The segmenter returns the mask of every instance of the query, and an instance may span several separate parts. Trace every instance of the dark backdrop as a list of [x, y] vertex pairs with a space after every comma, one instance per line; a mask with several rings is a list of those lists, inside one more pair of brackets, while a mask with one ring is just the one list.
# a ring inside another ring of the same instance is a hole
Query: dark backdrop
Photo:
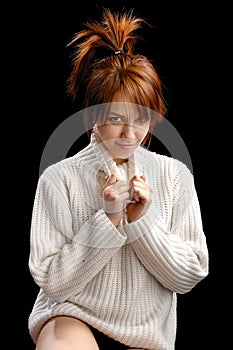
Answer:
[[[144, 30], [144, 41], [139, 45], [138, 50], [153, 60], [163, 82], [165, 98], [168, 104], [168, 119], [178, 131], [188, 148], [192, 161], [197, 191], [202, 211], [203, 223], [210, 254], [210, 275], [188, 294], [178, 296], [178, 315], [177, 350], [206, 350], [214, 339], [218, 339], [217, 326], [220, 320], [218, 313], [220, 307], [218, 303], [219, 245], [217, 238], [217, 212], [215, 207], [211, 180], [213, 176], [215, 144], [212, 143], [213, 130], [213, 104], [217, 102], [215, 83], [216, 76], [213, 72], [213, 60], [216, 56], [216, 24], [218, 9], [195, 2], [180, 3], [163, 1], [157, 2], [143, 0], [139, 2], [131, 1], [92, 1], [82, 2], [65, 2], [50, 9], [47, 4], [43, 5], [33, 2], [29, 5], [20, 4], [14, 7], [15, 16], [11, 19], [14, 32], [11, 36], [12, 56], [12, 87], [9, 93], [16, 107], [8, 120], [7, 135], [11, 142], [6, 154], [11, 167], [10, 176], [15, 201], [10, 201], [8, 225], [9, 229], [8, 243], [11, 247], [9, 257], [9, 271], [11, 303], [10, 322], [8, 330], [15, 329], [7, 338], [25, 350], [33, 350], [34, 346], [28, 333], [27, 320], [38, 291], [28, 270], [29, 244], [31, 214], [36, 186], [38, 180], [40, 159], [47, 140], [51, 134], [60, 123], [76, 111], [65, 93], [65, 82], [69, 73], [71, 60], [66, 45], [74, 33], [80, 29], [83, 21], [100, 17], [103, 6], [117, 10], [134, 8], [136, 14], [147, 18], [154, 28]], [[70, 150], [70, 154], [83, 146], [87, 140], [85, 136]], [[158, 152], [167, 152], [159, 143], [153, 142], [152, 148]]]

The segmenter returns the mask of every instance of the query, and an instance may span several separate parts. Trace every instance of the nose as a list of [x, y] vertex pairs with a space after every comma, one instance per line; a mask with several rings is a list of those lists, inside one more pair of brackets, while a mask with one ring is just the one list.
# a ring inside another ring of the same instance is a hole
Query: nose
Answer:
[[121, 136], [123, 138], [125, 138], [130, 140], [130, 139], [134, 140], [135, 138], [135, 130], [134, 126], [128, 123], [124, 123], [126, 124], [123, 124]]

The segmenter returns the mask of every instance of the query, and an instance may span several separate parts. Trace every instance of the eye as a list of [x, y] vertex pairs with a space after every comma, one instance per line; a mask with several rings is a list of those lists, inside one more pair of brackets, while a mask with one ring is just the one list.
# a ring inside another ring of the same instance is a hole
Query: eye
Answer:
[[138, 117], [135, 121], [138, 123], [145, 123], [149, 121], [149, 117], [145, 115]]
[[113, 123], [123, 123], [123, 119], [122, 118], [118, 116], [110, 115], [107, 119], [108, 122]]

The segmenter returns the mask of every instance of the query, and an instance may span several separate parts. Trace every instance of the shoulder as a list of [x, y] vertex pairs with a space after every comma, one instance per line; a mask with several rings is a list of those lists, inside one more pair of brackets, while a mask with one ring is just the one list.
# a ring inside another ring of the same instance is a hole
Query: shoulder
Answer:
[[161, 175], [164, 178], [170, 179], [171, 182], [181, 181], [193, 181], [193, 175], [191, 171], [187, 165], [182, 161], [175, 158], [160, 154], [140, 146], [139, 155], [141, 161], [144, 165], [144, 167], [156, 169], [156, 173]]
[[64, 181], [75, 173], [80, 166], [80, 165], [85, 157], [87, 147], [84, 148], [84, 149], [78, 152], [74, 155], [61, 160], [48, 166], [42, 173], [40, 176], [40, 181], [41, 181], [45, 180], [43, 179], [52, 180], [52, 182], [56, 182], [56, 180], [60, 180], [58, 181], [64, 180]]
[[167, 155], [159, 154], [144, 147], [140, 147], [139, 151], [138, 152], [140, 158], [147, 164], [149, 160], [150, 161], [158, 166], [160, 165], [161, 167], [168, 168], [172, 171], [177, 172], [181, 171], [185, 171], [189, 173], [191, 173], [191, 172], [187, 165], [183, 162], [182, 161]]

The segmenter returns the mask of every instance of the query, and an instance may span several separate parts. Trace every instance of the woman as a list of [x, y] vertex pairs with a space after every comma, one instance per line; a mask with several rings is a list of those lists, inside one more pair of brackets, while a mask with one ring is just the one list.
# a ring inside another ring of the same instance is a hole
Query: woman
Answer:
[[171, 350], [175, 348], [176, 330], [176, 295], [189, 292], [208, 275], [208, 253], [193, 176], [185, 164], [175, 159], [152, 152], [146, 146], [150, 139], [153, 128], [166, 114], [160, 79], [154, 67], [146, 57], [133, 52], [136, 39], [135, 32], [145, 23], [143, 19], [134, 17], [132, 12], [120, 14], [105, 10], [101, 22], [87, 23], [84, 30], [76, 34], [69, 45], [75, 47], [73, 66], [68, 82], [68, 91], [75, 101], [81, 91], [85, 91], [84, 105], [86, 122], [90, 143], [82, 150], [76, 154], [48, 167], [40, 177], [35, 197], [31, 228], [31, 248], [29, 262], [30, 271], [40, 290], [29, 319], [29, 330], [37, 350], [59, 349], [63, 350], [132, 349]]

